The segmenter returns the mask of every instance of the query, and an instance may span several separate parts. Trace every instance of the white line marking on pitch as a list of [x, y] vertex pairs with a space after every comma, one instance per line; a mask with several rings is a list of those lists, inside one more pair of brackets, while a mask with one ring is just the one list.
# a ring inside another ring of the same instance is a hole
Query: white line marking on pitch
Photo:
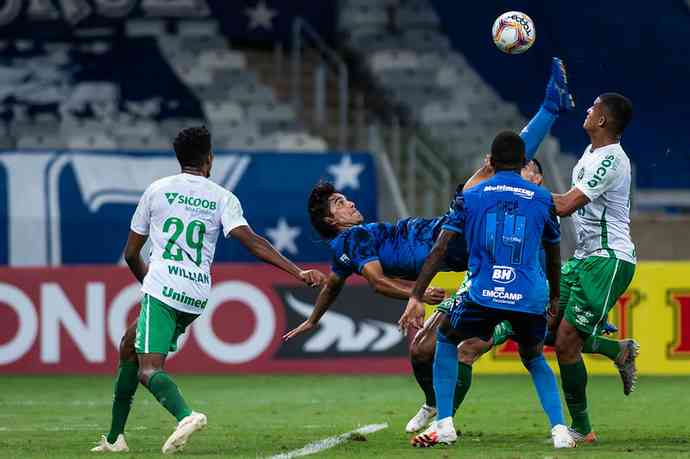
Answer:
[[330, 437], [311, 443], [300, 449], [272, 456], [268, 459], [289, 459], [314, 454], [333, 447], [345, 442], [354, 434], [367, 434], [376, 432], [388, 428], [388, 423], [376, 424], [367, 425], [358, 429], [335, 436]]

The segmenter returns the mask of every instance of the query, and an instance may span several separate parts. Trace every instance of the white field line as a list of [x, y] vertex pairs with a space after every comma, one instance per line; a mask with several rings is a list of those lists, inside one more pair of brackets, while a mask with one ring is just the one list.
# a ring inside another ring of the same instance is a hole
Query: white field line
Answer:
[[383, 424], [373, 424], [367, 425], [358, 429], [335, 436], [330, 437], [308, 444], [303, 448], [272, 456], [268, 459], [288, 459], [315, 454], [338, 445], [345, 442], [354, 434], [367, 434], [388, 428], [388, 423]]

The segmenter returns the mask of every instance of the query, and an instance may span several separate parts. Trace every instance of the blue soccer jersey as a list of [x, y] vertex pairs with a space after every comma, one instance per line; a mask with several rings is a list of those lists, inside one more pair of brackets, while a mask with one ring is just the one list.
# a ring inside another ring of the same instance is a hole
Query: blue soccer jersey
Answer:
[[553, 204], [551, 194], [545, 189], [523, 179], [516, 172], [500, 171], [492, 178], [464, 192], [461, 199], [456, 198], [456, 207], [442, 227], [447, 230], [464, 233], [469, 245], [469, 263], [470, 279], [469, 297], [473, 302], [488, 307], [538, 314], [542, 314], [548, 299], [548, 287], [540, 259], [540, 248], [543, 242], [556, 243], [560, 241], [560, 230], [558, 221], [552, 210]]
[[[384, 274], [388, 276], [410, 280], [416, 279], [443, 225], [448, 220], [448, 214], [434, 219], [416, 218], [401, 219], [394, 224], [386, 223], [373, 223], [358, 225], [341, 232], [329, 244], [333, 252], [332, 271], [340, 277], [345, 278], [355, 272], [361, 274], [363, 267], [371, 261], [378, 260], [382, 266]], [[465, 271], [467, 267], [467, 249], [463, 238], [457, 238], [448, 251], [442, 270], [451, 271]]]

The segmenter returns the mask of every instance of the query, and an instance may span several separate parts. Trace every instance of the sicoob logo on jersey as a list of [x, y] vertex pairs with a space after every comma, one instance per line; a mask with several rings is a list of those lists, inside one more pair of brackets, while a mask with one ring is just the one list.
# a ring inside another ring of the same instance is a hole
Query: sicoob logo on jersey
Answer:
[[171, 206], [176, 200], [176, 203], [186, 205], [192, 207], [213, 210], [217, 209], [217, 204], [215, 201], [211, 201], [204, 199], [196, 197], [183, 195], [175, 192], [166, 192], [165, 195], [168, 202]]

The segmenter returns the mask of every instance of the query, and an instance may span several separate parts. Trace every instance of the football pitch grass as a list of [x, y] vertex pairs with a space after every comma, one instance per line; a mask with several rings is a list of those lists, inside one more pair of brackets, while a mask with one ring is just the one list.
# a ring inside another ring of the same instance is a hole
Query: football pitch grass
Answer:
[[[308, 457], [323, 458], [379, 457], [402, 458], [445, 457], [496, 458], [594, 457], [599, 458], [690, 457], [690, 378], [672, 377], [642, 377], [637, 390], [629, 397], [623, 396], [619, 379], [615, 377], [590, 377], [589, 389], [591, 417], [600, 440], [598, 444], [580, 446], [573, 450], [553, 450], [547, 424], [528, 376], [475, 376], [472, 387], [456, 420], [456, 427], [463, 432], [455, 446], [418, 449], [411, 448], [403, 426], [421, 405], [421, 395], [411, 376], [177, 376], [176, 380], [192, 408], [208, 415], [209, 427], [195, 434], [180, 457], [218, 457], [265, 458], [303, 448], [307, 445], [369, 425], [387, 423], [389, 427], [364, 436], [360, 435]], [[108, 377], [60, 376], [1, 376], [0, 381], [0, 458], [46, 457], [69, 458], [95, 456], [88, 451], [109, 426], [112, 379]], [[120, 457], [161, 457], [160, 448], [176, 423], [146, 389], [139, 386], [128, 422], [127, 438], [131, 452]]]

